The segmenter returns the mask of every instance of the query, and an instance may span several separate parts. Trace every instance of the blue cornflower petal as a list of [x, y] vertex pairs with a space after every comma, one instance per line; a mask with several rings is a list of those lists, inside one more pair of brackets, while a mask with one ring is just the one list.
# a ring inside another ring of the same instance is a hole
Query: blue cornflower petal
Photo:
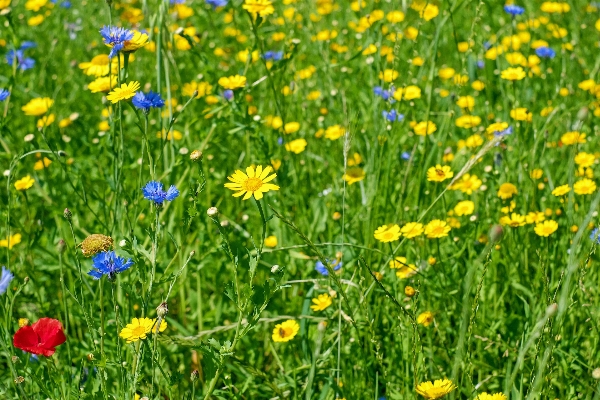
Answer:
[[2, 271], [0, 277], [0, 295], [5, 293], [7, 290], [14, 276], [10, 271], [3, 266]]
[[162, 183], [154, 181], [148, 182], [142, 190], [145, 198], [152, 201], [157, 205], [161, 205], [166, 200], [171, 201], [178, 197], [179, 193], [177, 189], [174, 185], [170, 186], [167, 192], [164, 191]]
[[595, 228], [591, 233], [589, 237], [590, 237], [591, 240], [597, 242], [595, 243], [600, 244], [600, 232], [598, 228]]
[[147, 183], [145, 187], [142, 189], [145, 199], [153, 201], [156, 203], [162, 204], [165, 201], [166, 193], [164, 192], [162, 183], [154, 181], [150, 181], [152, 182]]
[[[320, 260], [316, 262], [315, 266], [315, 270], [324, 276], [328, 276], [328, 271], [324, 264], [320, 261]], [[342, 266], [344, 264], [340, 261], [336, 259], [332, 260], [327, 259], [328, 262], [334, 271], [338, 271]]]
[[538, 56], [544, 58], [554, 58], [556, 54], [554, 50], [551, 48], [544, 46], [537, 48], [535, 51]]
[[109, 56], [109, 59], [113, 57], [124, 47], [125, 43], [133, 38], [134, 34], [133, 32], [127, 29], [119, 27], [113, 27], [105, 26], [99, 31], [102, 37], [105, 44], [112, 46]]
[[228, 1], [229, 0], [206, 0], [206, 3], [210, 5], [215, 9], [219, 7], [223, 7], [227, 5]]
[[520, 15], [524, 13], [525, 9], [522, 7], [515, 5], [511, 4], [509, 5], [505, 5], [504, 8], [505, 12], [513, 16]]
[[180, 193], [178, 189], [173, 185], [171, 185], [166, 193], [166, 200], [171, 201], [172, 201], [179, 196]]
[[0, 101], [4, 101], [5, 100], [10, 96], [10, 92], [8, 90], [4, 89], [0, 89]]
[[115, 275], [128, 269], [133, 265], [133, 261], [131, 259], [127, 259], [120, 257], [113, 251], [107, 251], [98, 254], [92, 259], [93, 265], [93, 269], [87, 273], [95, 279], [100, 279], [103, 275], [107, 275], [108, 279], [112, 280], [117, 276]]
[[132, 103], [136, 108], [140, 109], [146, 113], [148, 113], [151, 108], [159, 108], [163, 107], [165, 103], [162, 99], [159, 94], [151, 91], [146, 94], [140, 91], [136, 93], [132, 99]]

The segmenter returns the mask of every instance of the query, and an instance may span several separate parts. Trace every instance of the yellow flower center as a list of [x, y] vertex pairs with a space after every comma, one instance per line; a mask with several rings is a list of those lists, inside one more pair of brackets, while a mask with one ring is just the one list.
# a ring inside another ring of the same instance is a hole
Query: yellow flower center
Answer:
[[383, 238], [387, 240], [390, 239], [392, 239], [394, 235], [392, 232], [388, 231], [383, 234]]
[[146, 330], [145, 331], [145, 327], [143, 325], [139, 325], [132, 329], [132, 336], [135, 337], [140, 337], [144, 335]]
[[291, 329], [289, 332], [285, 329], [283, 328], [279, 328], [279, 332], [278, 332], [280, 337], [283, 338], [287, 337], [290, 333], [291, 335]]
[[258, 178], [254, 177], [250, 178], [248, 178], [244, 183], [244, 188], [246, 191], [253, 192], [259, 189], [263, 184], [262, 180]]
[[442, 234], [444, 233], [444, 228], [441, 226], [437, 226], [432, 229], [431, 233], [435, 235]]

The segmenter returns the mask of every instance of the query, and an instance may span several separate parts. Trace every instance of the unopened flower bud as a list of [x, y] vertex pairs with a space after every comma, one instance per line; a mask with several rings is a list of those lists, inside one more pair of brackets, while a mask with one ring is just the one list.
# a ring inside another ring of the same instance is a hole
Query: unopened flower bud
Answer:
[[194, 256], [195, 255], [195, 251], [193, 250], [192, 250], [189, 255], [190, 258]]
[[209, 217], [213, 217], [217, 216], [218, 212], [218, 209], [215, 207], [211, 207], [207, 210], [207, 214]]
[[600, 368], [597, 368], [592, 371], [592, 377], [597, 380], [600, 380]]
[[65, 220], [66, 218], [69, 222], [72, 218], [72, 214], [71, 211], [67, 208], [65, 208], [63, 213]]
[[325, 321], [320, 321], [318, 324], [318, 330], [322, 332], [323, 331], [325, 331], [327, 324], [327, 322]]
[[279, 265], [276, 264], [272, 266], [271, 271], [273, 273], [277, 272], [278, 268], [279, 270]]
[[413, 297], [416, 293], [416, 290], [411, 286], [406, 286], [404, 290], [405, 295], [409, 297]]
[[199, 150], [193, 150], [190, 154], [190, 160], [195, 162], [197, 161], [201, 161], [203, 157], [203, 153]]
[[27, 275], [24, 279], [24, 283], [27, 284], [29, 281], [30, 279]]
[[503, 234], [503, 230], [502, 226], [498, 225], [494, 225], [490, 230], [489, 234], [491, 242], [497, 242], [501, 239]]
[[168, 306], [166, 302], [162, 302], [157, 308], [156, 310], [159, 317], [162, 318], [168, 314]]
[[198, 90], [195, 90], [192, 95], [192, 98], [197, 98], [199, 93]]
[[12, 356], [11, 359], [12, 363], [15, 364], [19, 363], [20, 361], [19, 357], [15, 356]]
[[584, 107], [580, 109], [577, 114], [577, 119], [581, 120], [585, 120], [587, 117], [589, 113], [589, 109], [588, 107]]
[[93, 361], [95, 358], [93, 353], [88, 353], [87, 356], [88, 361]]
[[66, 248], [66, 244], [65, 240], [62, 239], [61, 238], [57, 244], [57, 248], [58, 252], [62, 254], [65, 250]]
[[193, 383], [194, 382], [198, 379], [199, 375], [199, 371], [196, 369], [194, 369], [191, 374], [190, 379]]
[[555, 315], [558, 310], [558, 306], [557, 303], [553, 303], [546, 308], [546, 316], [549, 317]]

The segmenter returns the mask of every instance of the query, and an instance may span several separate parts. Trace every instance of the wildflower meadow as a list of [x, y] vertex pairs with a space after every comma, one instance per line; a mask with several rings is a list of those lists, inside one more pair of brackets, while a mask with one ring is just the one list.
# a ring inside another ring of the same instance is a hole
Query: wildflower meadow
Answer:
[[600, 173], [600, 3], [583, 1], [393, 0], [0, 0], [0, 159], [3, 183], [0, 192], [0, 399], [43, 400], [341, 399], [345, 400], [464, 399], [600, 399], [600, 230], [598, 177]]

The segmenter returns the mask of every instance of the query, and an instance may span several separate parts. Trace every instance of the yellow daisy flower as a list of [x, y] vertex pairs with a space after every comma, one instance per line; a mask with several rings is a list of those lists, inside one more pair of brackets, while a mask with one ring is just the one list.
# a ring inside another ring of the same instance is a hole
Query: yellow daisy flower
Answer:
[[316, 298], [312, 298], [312, 302], [314, 304], [309, 307], [314, 311], [322, 311], [329, 307], [332, 304], [332, 300], [330, 295], [326, 293], [320, 295]]
[[422, 235], [424, 231], [423, 224], [416, 222], [410, 222], [408, 223], [402, 227], [401, 232], [403, 236], [409, 239]]
[[279, 186], [268, 183], [276, 177], [276, 174], [268, 175], [272, 170], [272, 166], [267, 166], [264, 168], [260, 165], [255, 168], [251, 166], [246, 168], [246, 174], [240, 170], [237, 170], [233, 175], [228, 177], [231, 182], [225, 183], [224, 187], [237, 192], [233, 194], [234, 197], [238, 197], [244, 195], [243, 200], [247, 200], [254, 195], [255, 200], [259, 200], [263, 197], [263, 193], [273, 190], [279, 190]]
[[229, 89], [231, 90], [245, 87], [246, 83], [246, 77], [244, 76], [236, 75], [234, 76], [226, 77], [222, 77], [218, 80], [218, 84], [224, 88], [225, 89]]
[[363, 169], [359, 167], [352, 167], [347, 169], [345, 174], [343, 175], [343, 179], [350, 185], [351, 185], [364, 179], [366, 175]]
[[449, 233], [452, 227], [448, 226], [446, 221], [438, 220], [440, 219], [435, 219], [428, 223], [425, 227], [425, 234], [428, 238], [432, 239], [444, 237], [448, 236], [448, 231]]
[[[127, 343], [130, 343], [145, 339], [149, 333], [154, 333], [156, 329], [155, 327], [156, 319], [144, 318], [133, 318], [131, 322], [124, 327], [119, 334], [120, 337], [127, 340]], [[167, 327], [166, 321], [162, 320], [160, 325], [159, 332], [163, 332]]]
[[398, 240], [401, 235], [400, 227], [396, 224], [390, 224], [388, 225], [384, 225], [379, 227], [374, 233], [374, 237], [382, 243], [386, 243]]
[[430, 311], [426, 311], [422, 313], [417, 317], [417, 323], [422, 325], [426, 327], [430, 325], [433, 321], [433, 315]]
[[441, 182], [454, 176], [454, 174], [449, 166], [442, 166], [439, 164], [434, 167], [429, 168], [427, 172], [427, 181]]
[[35, 98], [29, 101], [26, 105], [21, 108], [23, 112], [27, 115], [32, 116], [39, 116], [45, 114], [52, 105], [53, 105], [54, 101], [47, 97], [42, 98]]
[[18, 180], [14, 183], [14, 188], [15, 186], [16, 190], [23, 191], [28, 189], [32, 187], [35, 182], [35, 180], [29, 175], [26, 176]]
[[140, 83], [136, 81], [133, 81], [129, 83], [123, 83], [121, 86], [114, 89], [108, 94], [107, 99], [113, 103], [113, 104], [117, 103], [122, 100], [126, 100], [131, 98], [135, 96], [136, 91], [140, 88]]
[[555, 196], [558, 197], [565, 195], [570, 192], [571, 188], [568, 184], [567, 184], [556, 187], [551, 193]]
[[456, 387], [451, 380], [443, 379], [441, 380], [436, 380], [432, 383], [431, 381], [424, 382], [419, 384], [416, 389], [417, 393], [427, 399], [431, 399], [433, 400], [441, 398], [453, 391]]
[[539, 223], [535, 226], [534, 230], [535, 232], [538, 236], [547, 237], [549, 236], [557, 230], [558, 226], [557, 222], [553, 220], [548, 220], [541, 223]]
[[294, 320], [288, 320], [276, 325], [273, 331], [272, 337], [273, 341], [278, 342], [285, 342], [289, 341], [294, 338], [297, 334], [300, 327], [298, 323]]
[[246, 10], [255, 18], [259, 15], [263, 17], [274, 13], [274, 8], [272, 5], [271, 1], [267, 0], [245, 0], [243, 7]]

